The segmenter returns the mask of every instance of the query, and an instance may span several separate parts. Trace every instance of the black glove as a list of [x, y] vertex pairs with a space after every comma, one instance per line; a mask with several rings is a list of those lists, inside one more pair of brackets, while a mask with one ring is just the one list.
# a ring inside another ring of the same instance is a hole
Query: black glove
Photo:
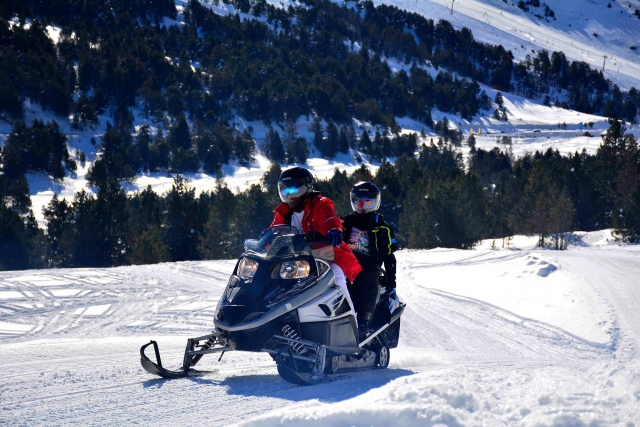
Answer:
[[327, 235], [327, 239], [330, 244], [335, 247], [340, 246], [342, 242], [342, 232], [338, 230], [330, 230]]

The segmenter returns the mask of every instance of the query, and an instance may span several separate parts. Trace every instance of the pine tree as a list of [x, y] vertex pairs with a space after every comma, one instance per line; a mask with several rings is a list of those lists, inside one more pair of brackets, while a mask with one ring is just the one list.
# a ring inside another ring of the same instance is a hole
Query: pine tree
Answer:
[[83, 189], [76, 193], [72, 205], [72, 214], [69, 239], [70, 239], [70, 267], [102, 267], [102, 255], [99, 247], [96, 243], [100, 237], [95, 204], [95, 199]]
[[82, 94], [74, 104], [73, 109], [74, 117], [73, 115], [72, 126], [76, 129], [86, 129], [95, 127], [98, 123], [98, 117], [94, 105], [90, 98], [83, 94]]
[[[595, 176], [595, 184], [600, 197], [600, 202], [609, 213], [609, 221], [615, 218], [614, 212], [620, 212], [626, 200], [634, 190], [636, 178], [639, 174], [640, 153], [637, 140], [634, 135], [626, 132], [626, 128], [620, 121], [613, 119], [609, 121], [610, 126], [603, 137], [603, 141], [596, 153]], [[611, 222], [605, 225], [612, 226]]]
[[330, 157], [330, 149], [326, 146], [324, 138], [324, 129], [322, 125], [320, 117], [316, 115], [312, 122], [309, 126], [308, 130], [313, 133], [313, 144], [319, 151], [323, 157]]
[[170, 145], [173, 149], [181, 148], [186, 151], [190, 149], [192, 145], [191, 140], [190, 130], [186, 118], [184, 114], [180, 114], [177, 120], [175, 125], [170, 127], [168, 140]]
[[[7, 154], [7, 147], [0, 147], [0, 202], [4, 203], [14, 210], [23, 214], [27, 212], [31, 205], [31, 201], [28, 183], [24, 174], [19, 167], [20, 152], [16, 150]], [[15, 157], [11, 161], [7, 157]], [[19, 165], [15, 165], [18, 161]], [[12, 168], [10, 164], [14, 164]]]
[[215, 175], [219, 173], [222, 166], [222, 151], [218, 148], [215, 137], [208, 131], [206, 131], [200, 135], [197, 141], [198, 152], [203, 164], [203, 168], [205, 172]]
[[247, 217], [247, 212], [243, 212], [239, 211], [236, 196], [225, 186], [219, 184], [213, 198], [213, 203], [209, 206], [208, 218], [203, 228], [203, 233], [199, 245], [199, 250], [204, 259], [222, 259], [235, 257], [239, 255], [238, 251], [241, 237], [239, 233], [239, 227], [238, 222]]
[[142, 171], [150, 171], [153, 166], [152, 154], [151, 149], [151, 137], [150, 130], [149, 126], [145, 124], [140, 129], [135, 139], [135, 145], [137, 150], [137, 154], [140, 159]]
[[239, 163], [243, 166], [247, 166], [251, 163], [255, 161], [255, 157], [256, 151], [255, 142], [250, 132], [246, 129], [236, 137], [234, 147], [234, 152], [237, 159]]
[[634, 191], [631, 194], [625, 201], [622, 207], [619, 211], [618, 217], [616, 221], [618, 225], [614, 231], [614, 236], [625, 242], [634, 243], [640, 242], [640, 178], [636, 183]]
[[71, 226], [73, 217], [72, 206], [64, 200], [59, 200], [56, 193], [48, 204], [42, 209], [47, 226], [47, 250], [45, 263], [48, 268], [65, 267], [71, 265]]
[[372, 146], [371, 154], [374, 159], [378, 161], [380, 161], [384, 160], [383, 147], [383, 140], [382, 136], [379, 131], [376, 131], [375, 135], [374, 133], [374, 138]]
[[67, 146], [67, 138], [62, 132], [57, 122], [49, 122], [45, 124], [43, 121], [36, 119], [30, 127], [21, 122], [16, 123], [7, 139], [4, 149], [4, 167], [6, 175], [16, 179], [28, 172], [42, 172], [50, 175], [55, 180], [61, 180], [65, 175], [65, 167], [71, 171], [75, 171], [77, 166], [74, 160], [70, 157]]
[[474, 135], [472, 134], [470, 134], [467, 140], [467, 144], [469, 147], [472, 154], [476, 152], [476, 140]]
[[[283, 135], [283, 142], [285, 146], [286, 152], [286, 161], [289, 165], [298, 161], [298, 149], [299, 141], [296, 124], [296, 120], [288, 119], [285, 124], [285, 127]], [[304, 150], [303, 152], [299, 154], [304, 154]], [[306, 139], [305, 141], [305, 147], [306, 145]]]
[[303, 137], [298, 137], [295, 141], [294, 146], [292, 151], [295, 162], [303, 164], [307, 161], [309, 154], [308, 144], [306, 139]]
[[164, 137], [161, 129], [158, 129], [155, 138], [155, 142], [152, 148], [152, 165], [150, 165], [150, 171], [167, 170], [171, 160], [171, 150], [168, 143]]
[[133, 146], [131, 134], [126, 127], [118, 126], [113, 126], [107, 121], [107, 126], [101, 142], [99, 156], [95, 162], [89, 169], [87, 174], [87, 178], [91, 185], [98, 186], [111, 179], [123, 180], [128, 182], [135, 179], [136, 173], [140, 166], [140, 160], [137, 149]]
[[356, 149], [358, 148], [358, 138], [357, 133], [352, 123], [351, 122], [347, 128], [347, 136], [348, 144], [349, 148]]
[[349, 151], [350, 145], [348, 137], [348, 132], [347, 127], [343, 125], [340, 129], [338, 146], [339, 151], [346, 154]]
[[559, 188], [558, 185], [552, 185], [548, 192], [547, 197], [551, 200], [552, 204], [549, 214], [549, 229], [551, 233], [553, 242], [556, 250], [562, 250], [566, 249], [568, 243], [567, 238], [568, 234], [573, 231], [575, 211], [572, 198], [566, 188]]
[[[130, 218], [126, 193], [117, 180], [111, 179], [100, 184], [94, 207], [94, 221], [97, 237], [94, 243], [98, 252], [98, 257], [94, 261], [100, 266], [106, 267], [124, 265], [129, 247], [129, 216]], [[82, 238], [80, 235], [75, 238]]]
[[[274, 192], [266, 192], [258, 185], [254, 184], [236, 197], [238, 212], [251, 212], [251, 214], [243, 216], [242, 221], [238, 221], [239, 226], [238, 231], [240, 237], [244, 236], [257, 238], [269, 225], [273, 218], [272, 208], [277, 205], [278, 197]], [[242, 251], [241, 243], [237, 241], [236, 250], [238, 256]]]
[[267, 158], [273, 162], [280, 163], [284, 162], [285, 158], [285, 152], [283, 144], [279, 134], [274, 128], [270, 128], [266, 135], [265, 146]]
[[164, 228], [166, 229], [166, 240], [172, 262], [178, 261], [199, 259], [198, 244], [202, 230], [202, 225], [194, 188], [190, 187], [188, 181], [179, 174], [174, 179], [174, 183], [171, 189], [166, 195], [166, 213], [163, 219]]
[[274, 162], [271, 166], [263, 176], [262, 181], [263, 185], [269, 190], [277, 190], [278, 181], [281, 174], [282, 170], [279, 164]]
[[327, 135], [325, 147], [327, 156], [330, 158], [336, 157], [335, 156], [338, 151], [339, 147], [339, 133], [337, 128], [333, 121], [329, 121], [327, 125], [326, 130]]
[[173, 149], [170, 167], [171, 171], [180, 173], [187, 172], [197, 172], [200, 167], [200, 160], [197, 152], [194, 148], [186, 149], [180, 147]]
[[43, 232], [37, 228], [37, 223], [31, 211], [24, 217], [19, 212], [14, 210], [4, 199], [0, 201], [0, 270], [19, 270], [31, 268], [39, 268], [43, 267], [44, 254], [45, 250]]
[[157, 225], [152, 225], [143, 230], [137, 230], [132, 233], [130, 240], [131, 248], [127, 257], [127, 261], [134, 265], [151, 264], [170, 261], [170, 255], [168, 247], [165, 241], [165, 235], [162, 229]]
[[359, 144], [359, 150], [366, 154], [371, 154], [372, 152], [372, 143], [369, 136], [368, 131], [364, 130], [361, 137]]

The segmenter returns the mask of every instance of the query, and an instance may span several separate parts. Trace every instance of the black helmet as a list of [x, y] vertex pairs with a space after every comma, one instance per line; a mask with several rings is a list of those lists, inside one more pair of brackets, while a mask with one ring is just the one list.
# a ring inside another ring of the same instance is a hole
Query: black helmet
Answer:
[[282, 172], [278, 182], [278, 192], [281, 199], [284, 203], [289, 203], [294, 199], [302, 196], [313, 190], [314, 179], [311, 173], [307, 169], [300, 167], [292, 167]]
[[356, 213], [363, 214], [373, 212], [379, 209], [381, 202], [381, 193], [378, 187], [373, 183], [365, 181], [361, 181], [354, 185], [350, 193], [350, 199], [352, 208]]

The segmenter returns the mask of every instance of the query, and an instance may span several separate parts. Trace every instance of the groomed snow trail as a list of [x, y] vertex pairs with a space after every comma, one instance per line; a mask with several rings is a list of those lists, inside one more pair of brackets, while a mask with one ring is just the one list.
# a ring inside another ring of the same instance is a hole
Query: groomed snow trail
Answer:
[[201, 376], [169, 381], [152, 377], [139, 366], [139, 347], [153, 338], [159, 342], [164, 364], [171, 368], [179, 365], [187, 338], [209, 332], [216, 303], [235, 261], [210, 261], [100, 269], [0, 272], [0, 425], [174, 425], [192, 423], [270, 425], [520, 425], [640, 425], [640, 363], [637, 356], [640, 337], [640, 247], [575, 248], [564, 252], [532, 250], [460, 250], [403, 251], [398, 254], [399, 294], [409, 305], [402, 322], [401, 347], [392, 350], [390, 369], [341, 375], [320, 386], [298, 387], [282, 381], [268, 355], [228, 352], [219, 363], [214, 355], [203, 358], [197, 368], [207, 371]]

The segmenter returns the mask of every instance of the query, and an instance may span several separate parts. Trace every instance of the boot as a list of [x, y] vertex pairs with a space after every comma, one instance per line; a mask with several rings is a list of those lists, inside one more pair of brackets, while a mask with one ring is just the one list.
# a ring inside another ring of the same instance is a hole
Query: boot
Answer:
[[358, 323], [358, 337], [359, 341], [357, 342], [361, 343], [363, 341], [368, 337], [369, 333], [369, 320], [365, 320]]
[[365, 313], [360, 320], [358, 318], [358, 342], [360, 343], [366, 339], [370, 335], [369, 326], [370, 321], [371, 323], [371, 318], [373, 317], [372, 313]]

